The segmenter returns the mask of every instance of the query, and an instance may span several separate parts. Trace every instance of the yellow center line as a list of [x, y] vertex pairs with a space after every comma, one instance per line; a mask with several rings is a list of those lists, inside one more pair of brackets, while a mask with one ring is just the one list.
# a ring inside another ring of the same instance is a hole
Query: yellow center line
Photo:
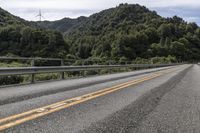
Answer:
[[69, 107], [77, 104], [82, 103], [89, 100], [102, 96], [116, 91], [119, 90], [126, 88], [130, 86], [135, 85], [142, 82], [153, 79], [162, 75], [176, 71], [177, 70], [162, 70], [164, 71], [157, 72], [145, 77], [127, 82], [111, 87], [101, 90], [87, 94], [73, 98], [62, 101], [46, 106], [35, 109], [22, 113], [6, 117], [7, 118], [0, 119], [0, 131], [1, 131], [23, 123], [52, 113]]

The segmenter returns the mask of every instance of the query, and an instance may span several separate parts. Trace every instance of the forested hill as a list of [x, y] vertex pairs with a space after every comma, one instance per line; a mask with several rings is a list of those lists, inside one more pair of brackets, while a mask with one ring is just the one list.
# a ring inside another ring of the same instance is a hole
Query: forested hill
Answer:
[[22, 24], [26, 23], [26, 21], [18, 17], [13, 15], [6, 11], [1, 8], [0, 9], [0, 26], [4, 26], [14, 24]]
[[[156, 29], [158, 29], [153, 27], [159, 27], [160, 23], [163, 23], [164, 19], [159, 16], [154, 12], [149, 11], [148, 9], [144, 7], [139, 5], [134, 5], [122, 4], [117, 7], [105, 10], [90, 16], [85, 23], [83, 23], [67, 33], [65, 37], [71, 41], [72, 48], [71, 51], [74, 55], [78, 50], [78, 56], [82, 58], [87, 58], [91, 56], [98, 56], [106, 58], [110, 57], [118, 59], [124, 57], [130, 59], [134, 59], [137, 57], [145, 57], [146, 50], [151, 43], [155, 43], [159, 42], [159, 38], [158, 38]], [[146, 31], [152, 35], [148, 38], [146, 34], [145, 35]]]
[[0, 56], [11, 55], [17, 56], [34, 57], [64, 57], [68, 52], [68, 46], [64, 40], [63, 35], [59, 32], [55, 31], [36, 28], [37, 26], [33, 23], [20, 18], [15, 16], [0, 8]]
[[[158, 15], [155, 11], [151, 11], [144, 6], [136, 5], [122, 4], [114, 8], [108, 9], [92, 15], [89, 17], [81, 17], [77, 19], [73, 19], [65, 18], [61, 20], [50, 22], [51, 21], [37, 22], [30, 22], [18, 20], [21, 24], [9, 24], [9, 26], [0, 26], [0, 54], [2, 55], [10, 53], [21, 56], [29, 56], [56, 57], [67, 58], [69, 57], [86, 59], [89, 58], [96, 58], [108, 60], [110, 59], [115, 60], [139, 60], [152, 61], [161, 59], [166, 61], [196, 61], [200, 59], [200, 29], [197, 24], [185, 22], [182, 18], [175, 16], [171, 18], [164, 18]], [[65, 40], [63, 38], [61, 32], [63, 33]]]
[[115, 8], [109, 9], [93, 15], [88, 18], [86, 22], [77, 27], [65, 36], [71, 43], [71, 53], [76, 55], [82, 58], [87, 58], [91, 56], [96, 57], [117, 59], [116, 60], [122, 59], [133, 60], [139, 57], [147, 59], [152, 58], [156, 56], [163, 57], [175, 57], [178, 61], [199, 60], [200, 58], [200, 29], [195, 23], [191, 23], [187, 24], [183, 19], [176, 16], [172, 18], [163, 18], [159, 16], [155, 11], [151, 11], [144, 7], [139, 5], [134, 5], [122, 4]]

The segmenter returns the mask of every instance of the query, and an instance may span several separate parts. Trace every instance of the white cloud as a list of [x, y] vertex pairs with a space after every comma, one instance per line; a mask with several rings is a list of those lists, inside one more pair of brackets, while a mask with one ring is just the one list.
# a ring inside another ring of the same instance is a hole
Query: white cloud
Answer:
[[15, 7], [22, 8], [38, 8], [53, 9], [51, 8], [58, 9], [100, 9], [107, 6], [107, 7], [113, 5], [113, 1], [109, 0], [33, 0], [2, 0], [1, 3], [1, 4], [3, 7], [12, 8], [17, 8]]
[[9, 8], [17, 8], [15, 7], [22, 8], [47, 8], [66, 9], [100, 9], [118, 5], [120, 3], [137, 3], [148, 6], [149, 7], [159, 7], [178, 6], [184, 6], [199, 7], [200, 5], [200, 1], [198, 0], [1, 0], [1, 6]]
[[200, 21], [200, 18], [198, 17], [186, 17], [185, 20], [189, 22], [196, 22]]
[[175, 6], [179, 7], [182, 6], [180, 7], [184, 6], [189, 7], [187, 6], [194, 7], [200, 7], [200, 1], [194, 0], [132, 0], [135, 2], [145, 5], [149, 7], [177, 7]]
[[[51, 20], [60, 19], [64, 17], [72, 17], [74, 18], [82, 15], [87, 16], [98, 11], [119, 5], [121, 3], [126, 3], [133, 4], [137, 3], [143, 5], [144, 5], [151, 9], [171, 7], [184, 7], [196, 9], [200, 8], [200, 0], [0, 0], [0, 7], [1, 7], [16, 15], [29, 20], [38, 20], [34, 16], [38, 13], [38, 9], [41, 9], [45, 16], [45, 18]], [[167, 10], [167, 12], [169, 15], [172, 11]], [[196, 16], [191, 16], [194, 17]]]

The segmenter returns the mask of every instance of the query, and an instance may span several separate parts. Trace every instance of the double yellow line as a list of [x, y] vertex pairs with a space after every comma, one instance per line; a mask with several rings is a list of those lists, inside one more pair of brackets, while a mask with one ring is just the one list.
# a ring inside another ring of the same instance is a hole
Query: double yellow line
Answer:
[[115, 86], [98, 91], [84, 95], [80, 96], [70, 99], [62, 101], [46, 106], [35, 109], [22, 113], [11, 116], [1, 119], [0, 120], [0, 131], [1, 131], [26, 122], [52, 113], [69, 107], [86, 101], [102, 96], [128, 87], [145, 81], [153, 79], [167, 73], [174, 72], [171, 70], [165, 70], [163, 71], [162, 71], [152, 74], [149, 76], [134, 80], [120, 84]]

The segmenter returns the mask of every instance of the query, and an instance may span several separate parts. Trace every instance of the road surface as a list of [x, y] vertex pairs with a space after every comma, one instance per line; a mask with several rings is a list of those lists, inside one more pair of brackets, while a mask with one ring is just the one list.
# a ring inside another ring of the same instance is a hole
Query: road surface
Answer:
[[0, 90], [0, 132], [29, 133], [53, 133], [57, 132], [62, 133], [111, 133], [135, 133], [172, 133], [177, 132], [184, 133], [199, 133], [200, 131], [200, 77], [200, 65], [183, 65], [179, 66], [155, 69], [101, 76], [63, 81], [59, 81], [14, 87], [2, 88]]

